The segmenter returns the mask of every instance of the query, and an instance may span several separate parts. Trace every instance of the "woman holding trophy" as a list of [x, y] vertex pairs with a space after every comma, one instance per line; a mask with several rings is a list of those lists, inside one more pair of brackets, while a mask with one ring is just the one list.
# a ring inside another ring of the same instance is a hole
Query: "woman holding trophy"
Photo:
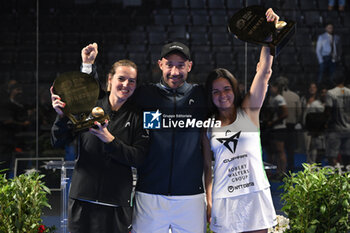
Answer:
[[[263, 46], [253, 82], [247, 95], [241, 100], [240, 93], [238, 89], [238, 81], [228, 70], [221, 68], [216, 69], [209, 74], [206, 83], [206, 88], [212, 117], [221, 121], [221, 128], [208, 128], [203, 135], [203, 148], [205, 160], [205, 182], [207, 194], [207, 216], [211, 229], [215, 232], [233, 233], [238, 232], [267, 232], [268, 228], [276, 225], [276, 215], [272, 200], [269, 182], [265, 173], [262, 157], [259, 127], [259, 114], [264, 100], [272, 70], [273, 57], [270, 53], [270, 47]], [[266, 12], [266, 21], [278, 23], [279, 18], [270, 7]], [[212, 179], [212, 161], [213, 155], [215, 160], [214, 167], [214, 179]]]
[[[78, 156], [74, 170], [70, 189], [68, 205], [68, 230], [73, 233], [86, 233], [90, 232], [121, 233], [129, 232], [132, 218], [131, 196], [133, 179], [132, 174], [132, 167], [137, 167], [143, 162], [148, 146], [148, 133], [143, 129], [142, 115], [132, 106], [127, 101], [136, 88], [137, 78], [137, 67], [131, 60], [121, 60], [114, 63], [108, 75], [108, 92], [103, 92], [97, 103], [98, 110], [93, 113], [97, 116], [104, 113], [109, 114], [109, 119], [102, 123], [95, 121], [94, 126], [85, 131], [75, 132], [68, 126], [69, 119], [64, 113], [65, 103], [60, 96], [56, 95], [51, 86], [51, 93], [52, 105], [58, 115], [52, 129], [52, 144], [56, 147], [61, 147], [78, 137]], [[92, 44], [82, 50], [83, 61], [87, 58], [91, 48], [98, 45]]]

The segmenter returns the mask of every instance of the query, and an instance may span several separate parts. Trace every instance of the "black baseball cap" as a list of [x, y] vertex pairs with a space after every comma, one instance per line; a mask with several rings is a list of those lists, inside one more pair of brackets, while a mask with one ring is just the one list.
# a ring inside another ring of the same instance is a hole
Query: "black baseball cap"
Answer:
[[191, 60], [190, 51], [188, 47], [182, 43], [180, 42], [170, 42], [172, 43], [165, 44], [162, 48], [161, 54], [161, 58], [162, 58], [168, 55], [168, 54], [175, 53], [177, 52], [182, 54], [183, 56], [189, 60]]

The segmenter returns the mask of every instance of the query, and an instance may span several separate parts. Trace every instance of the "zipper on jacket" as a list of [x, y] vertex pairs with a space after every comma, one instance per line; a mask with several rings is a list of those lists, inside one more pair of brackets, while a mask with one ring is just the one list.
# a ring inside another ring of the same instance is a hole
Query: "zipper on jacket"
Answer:
[[[172, 130], [172, 137], [171, 144], [172, 142], [171, 151], [171, 156], [170, 171], [169, 179], [168, 190], [168, 195], [169, 197], [172, 193], [172, 180], [174, 159], [175, 141], [175, 126]], [[176, 120], [176, 91], [175, 89], [173, 97], [174, 103], [174, 108], [175, 122]]]

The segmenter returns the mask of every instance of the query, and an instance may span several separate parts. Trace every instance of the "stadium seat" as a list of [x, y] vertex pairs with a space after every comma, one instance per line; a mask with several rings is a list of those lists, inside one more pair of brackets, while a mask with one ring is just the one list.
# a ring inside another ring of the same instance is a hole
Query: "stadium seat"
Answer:
[[127, 35], [126, 36], [126, 43], [133, 44], [146, 44], [147, 42], [147, 36], [144, 32], [136, 31], [132, 31]]
[[221, 46], [222, 45], [231, 45], [231, 40], [229, 40], [228, 35], [227, 33], [212, 33], [211, 36], [211, 41], [213, 46], [217, 46], [217, 45]]
[[188, 34], [185, 25], [175, 25], [173, 26], [169, 26], [168, 29], [168, 38], [172, 40], [182, 39], [183, 40], [187, 40], [188, 38]]
[[165, 32], [153, 31], [155, 32], [149, 32], [148, 34], [148, 38], [149, 44], [162, 44], [167, 40], [167, 36]]
[[246, 0], [245, 4], [247, 5], [245, 6], [259, 5], [261, 5], [261, 0]]
[[295, 44], [297, 47], [301, 47], [303, 46], [308, 47], [312, 47], [312, 39], [310, 34], [298, 33], [296, 33], [295, 36]]
[[322, 16], [319, 11], [309, 10], [308, 11], [304, 11], [303, 15], [304, 19], [304, 21], [305, 25], [313, 27], [322, 25], [323, 20]]
[[208, 31], [207, 26], [208, 25], [189, 25], [188, 28], [188, 32], [193, 33], [191, 32], [202, 33], [206, 33]]
[[157, 15], [153, 15], [154, 21], [155, 24], [158, 25], [168, 25], [172, 24], [171, 20], [170, 15], [166, 14], [155, 14]]
[[281, 8], [281, 1], [279, 0], [265, 0], [264, 2], [264, 6], [267, 8], [271, 8], [276, 9], [276, 11], [280, 10]]
[[126, 44], [126, 52], [129, 53], [147, 53], [148, 50], [146, 44], [140, 43], [138, 44]]
[[191, 44], [190, 49], [193, 52], [198, 52], [209, 53], [213, 52], [211, 50], [211, 47], [207, 45], [192, 45]]
[[176, 25], [186, 25], [190, 23], [190, 17], [186, 14], [175, 14], [177, 15], [173, 15], [173, 24]]
[[243, 7], [243, 3], [242, 0], [227, 0], [226, 4], [226, 8], [229, 10], [234, 10], [241, 9]]
[[204, 9], [206, 8], [206, 4], [205, 0], [189, 0], [189, 5], [191, 9]]
[[328, 8], [328, 0], [318, 0], [318, 9], [323, 10], [327, 10]]
[[349, 30], [350, 28], [350, 14], [348, 13], [343, 13], [345, 14], [341, 14], [340, 18], [341, 16], [341, 19], [342, 25]]
[[2, 71], [10, 71], [12, 70], [14, 65], [16, 61], [17, 53], [15, 50], [10, 49], [8, 50], [1, 50], [0, 53], [0, 66]]
[[38, 56], [39, 62], [39, 66], [40, 70], [41, 70], [47, 71], [54, 70], [58, 62], [58, 56], [57, 52], [53, 51], [51, 52], [43, 52], [39, 53], [39, 58]]
[[228, 20], [226, 17], [226, 15], [213, 15], [209, 18], [211, 18], [211, 25], [217, 26], [221, 26], [226, 27]]
[[317, 4], [315, 0], [309, 0], [305, 1], [301, 0], [300, 3], [300, 9], [303, 10], [313, 10], [317, 9]]
[[235, 60], [231, 52], [227, 51], [229, 52], [216, 52], [214, 55], [215, 66], [218, 67], [235, 65]]
[[318, 62], [315, 50], [311, 47], [301, 47], [303, 48], [299, 48], [299, 59], [305, 71], [314, 71], [318, 69]]
[[225, 9], [225, 1], [223, 0], [208, 0], [208, 8], [211, 9]]
[[341, 24], [341, 19], [339, 13], [336, 11], [324, 11], [324, 13], [322, 15], [324, 23], [330, 22], [334, 24], [335, 25]]
[[184, 9], [188, 7], [188, 3], [187, 0], [171, 0], [171, 7], [174, 8], [179, 8]]
[[210, 24], [209, 19], [207, 15], [200, 15], [194, 14], [196, 15], [192, 15], [192, 25], [208, 25]]
[[149, 63], [149, 60], [146, 53], [138, 52], [130, 52], [128, 56], [128, 58], [134, 62], [139, 66], [140, 65], [144, 65]]
[[284, 0], [286, 1], [281, 1], [281, 9], [290, 10], [297, 10], [298, 8], [297, 9], [298, 5], [298, 1], [296, 0]]
[[189, 34], [189, 40], [191, 45], [209, 45], [209, 40], [208, 35], [209, 34], [205, 33], [206, 34], [193, 32]]

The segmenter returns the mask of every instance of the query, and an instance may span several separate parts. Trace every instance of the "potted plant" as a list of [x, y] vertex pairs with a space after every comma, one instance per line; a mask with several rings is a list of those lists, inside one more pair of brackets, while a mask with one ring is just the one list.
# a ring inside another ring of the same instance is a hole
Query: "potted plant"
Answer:
[[283, 190], [281, 197], [283, 204], [282, 210], [288, 215], [290, 228], [287, 232], [310, 233], [316, 232], [325, 233], [347, 233], [350, 229], [349, 219], [350, 209], [350, 174], [339, 171], [335, 171], [330, 168], [321, 168], [316, 165], [303, 164], [304, 170], [297, 173], [292, 173], [283, 179], [284, 183], [281, 187]]
[[12, 179], [6, 179], [5, 174], [0, 174], [0, 233], [21, 233], [25, 232], [28, 233], [49, 232], [54, 228], [46, 228], [42, 223], [41, 214], [42, 216], [42, 208], [44, 207], [52, 208], [49, 204], [46, 195], [51, 192], [40, 179], [44, 176], [37, 173], [33, 173], [29, 174], [23, 174]]

